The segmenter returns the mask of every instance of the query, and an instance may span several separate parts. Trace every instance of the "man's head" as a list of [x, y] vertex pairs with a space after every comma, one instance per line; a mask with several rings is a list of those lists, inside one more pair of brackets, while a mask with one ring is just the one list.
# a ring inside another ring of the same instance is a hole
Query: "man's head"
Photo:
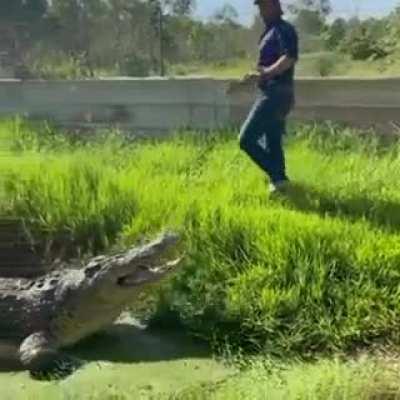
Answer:
[[261, 17], [265, 20], [269, 21], [279, 17], [283, 14], [281, 5], [280, 0], [254, 0], [254, 4], [258, 6], [260, 13]]

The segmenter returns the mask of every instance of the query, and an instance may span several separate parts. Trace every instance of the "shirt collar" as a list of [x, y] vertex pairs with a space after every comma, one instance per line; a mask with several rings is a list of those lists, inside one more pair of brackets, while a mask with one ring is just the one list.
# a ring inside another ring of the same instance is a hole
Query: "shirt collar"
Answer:
[[276, 25], [277, 23], [281, 21], [281, 17], [280, 15], [271, 19], [264, 19], [265, 28], [268, 30], [269, 29]]

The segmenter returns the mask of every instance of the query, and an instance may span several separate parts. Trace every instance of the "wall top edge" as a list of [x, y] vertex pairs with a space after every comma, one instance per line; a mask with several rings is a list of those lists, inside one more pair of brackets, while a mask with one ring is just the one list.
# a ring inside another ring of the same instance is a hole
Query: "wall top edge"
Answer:
[[[94, 83], [105, 82], [109, 83], [118, 82], [185, 82], [208, 81], [227, 83], [240, 81], [240, 78], [219, 78], [208, 76], [187, 76], [183, 77], [156, 77], [142, 78], [120, 77], [113, 77], [90, 79], [73, 79], [69, 80], [63, 79], [52, 79], [48, 80], [40, 79], [26, 79], [4, 78], [0, 78], [0, 83], [62, 83]], [[299, 83], [306, 82], [386, 82], [400, 82], [400, 76], [378, 77], [347, 77], [336, 76], [332, 77], [323, 78], [309, 77], [298, 77], [295, 81]]]

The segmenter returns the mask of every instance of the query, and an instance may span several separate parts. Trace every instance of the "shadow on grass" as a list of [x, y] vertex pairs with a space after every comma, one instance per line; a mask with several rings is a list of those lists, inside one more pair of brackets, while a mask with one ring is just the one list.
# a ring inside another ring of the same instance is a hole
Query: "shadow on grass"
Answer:
[[[48, 381], [55, 380], [60, 380], [66, 378], [85, 365], [85, 361], [62, 352], [55, 358], [48, 361], [41, 366], [39, 371], [39, 369], [29, 371], [30, 377], [36, 380]], [[2, 351], [0, 355], [0, 373], [11, 373], [24, 372], [25, 369], [17, 358], [18, 347], [14, 345], [11, 353], [11, 346], [8, 346], [8, 352]], [[5, 350], [4, 344], [0, 350]]]
[[87, 361], [108, 361], [120, 363], [136, 363], [166, 361], [188, 358], [202, 358], [210, 356], [210, 350], [204, 343], [200, 343], [189, 338], [185, 334], [177, 332], [168, 332], [152, 329], [143, 329], [126, 322], [113, 325], [107, 332], [92, 337], [80, 343], [68, 352]]
[[380, 229], [384, 229], [393, 232], [400, 232], [400, 203], [386, 200], [374, 199], [369, 198], [361, 193], [348, 198], [338, 197], [321, 192], [307, 185], [293, 183], [290, 192], [279, 198], [286, 204], [302, 211], [317, 213], [328, 216], [345, 218], [354, 222], [361, 219], [368, 221], [370, 224]]
[[[168, 332], [152, 329], [145, 329], [128, 322], [115, 323], [106, 332], [97, 334], [82, 341], [76, 345], [63, 351], [58, 359], [53, 361], [44, 371], [31, 371], [30, 375], [32, 379], [47, 381], [64, 379], [91, 362], [137, 363], [152, 362], [159, 362], [183, 359], [211, 357], [210, 350], [205, 344], [193, 340], [183, 333], [175, 332]], [[24, 370], [19, 363], [11, 358], [0, 360], [0, 372], [20, 372]]]

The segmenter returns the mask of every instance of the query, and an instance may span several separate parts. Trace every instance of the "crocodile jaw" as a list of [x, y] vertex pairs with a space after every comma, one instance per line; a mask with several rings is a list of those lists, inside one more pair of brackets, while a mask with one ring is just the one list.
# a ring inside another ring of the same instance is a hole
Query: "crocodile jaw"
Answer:
[[159, 266], [138, 266], [134, 273], [121, 276], [117, 278], [117, 285], [122, 288], [127, 288], [127, 289], [143, 285], [146, 285], [146, 283], [153, 283], [157, 282], [161, 280], [166, 276], [173, 272], [183, 259], [179, 258], [172, 261], [166, 262]]
[[178, 241], [178, 235], [167, 233], [147, 244], [133, 249], [125, 253], [109, 257], [104, 257], [94, 258], [87, 266], [84, 270], [87, 282], [87, 286], [92, 288], [108, 286], [110, 290], [113, 286], [117, 289], [131, 288], [145, 285], [157, 282], [175, 270], [182, 258], [172, 260], [168, 259], [168, 254], [172, 248], [174, 248]]

